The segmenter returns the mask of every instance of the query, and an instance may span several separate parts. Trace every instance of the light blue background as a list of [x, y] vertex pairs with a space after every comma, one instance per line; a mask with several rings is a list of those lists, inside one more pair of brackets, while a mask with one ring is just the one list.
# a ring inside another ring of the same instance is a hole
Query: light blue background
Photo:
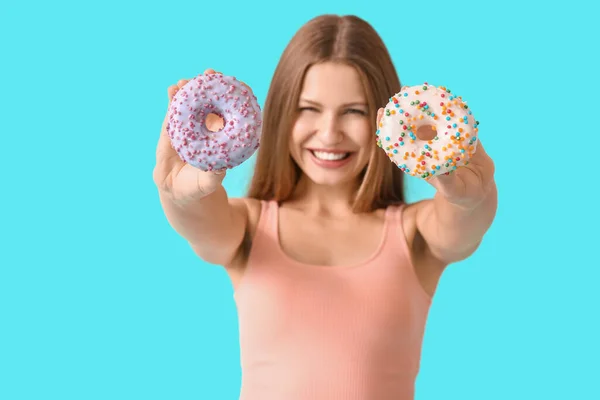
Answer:
[[[403, 83], [446, 85], [467, 100], [481, 122], [481, 139], [498, 166], [499, 208], [496, 221], [478, 252], [467, 261], [449, 267], [441, 281], [428, 321], [416, 399], [600, 399], [599, 294], [597, 170], [598, 64], [598, 8], [590, 1], [403, 1], [374, 3], [323, 0], [278, 3], [250, 2], [42, 2], [3, 1], [0, 7], [0, 119], [0, 400], [81, 399], [238, 399], [240, 376], [236, 312], [229, 281], [221, 268], [201, 263], [163, 217], [152, 177], [155, 147], [167, 104], [167, 87], [182, 78], [190, 78], [210, 67], [237, 76], [252, 86], [262, 106], [279, 56], [296, 29], [320, 13], [357, 14], [372, 23], [389, 47]], [[242, 196], [252, 170], [251, 161], [227, 175], [225, 185], [231, 196]], [[414, 200], [434, 194], [426, 184], [409, 179], [408, 197]]]

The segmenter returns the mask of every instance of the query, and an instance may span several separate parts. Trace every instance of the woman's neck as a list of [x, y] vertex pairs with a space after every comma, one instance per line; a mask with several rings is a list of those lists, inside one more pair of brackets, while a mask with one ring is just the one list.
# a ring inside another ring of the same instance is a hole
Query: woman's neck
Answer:
[[301, 209], [310, 215], [315, 216], [329, 217], [342, 216], [353, 214], [352, 207], [354, 196], [359, 185], [359, 182], [354, 182], [335, 186], [325, 185], [318, 185], [304, 174], [300, 179], [290, 200], [286, 201], [286, 205], [295, 208]]

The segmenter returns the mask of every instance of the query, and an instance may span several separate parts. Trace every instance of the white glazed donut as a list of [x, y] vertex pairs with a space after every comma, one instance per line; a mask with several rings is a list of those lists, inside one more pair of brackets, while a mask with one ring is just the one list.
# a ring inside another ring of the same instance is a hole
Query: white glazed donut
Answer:
[[[476, 150], [478, 128], [479, 122], [475, 120], [462, 97], [451, 94], [450, 90], [442, 86], [436, 87], [426, 83], [419, 86], [403, 86], [401, 91], [392, 97], [386, 106], [377, 131], [377, 143], [400, 169], [409, 175], [428, 180], [437, 175], [450, 173], [458, 167], [466, 165]], [[424, 126], [431, 126], [437, 135], [432, 140], [422, 140], [417, 137], [417, 130]]]
[[[191, 80], [179, 90], [173, 98], [168, 114], [167, 132], [171, 140], [172, 145], [182, 160], [191, 165], [204, 171], [211, 171], [235, 167], [251, 157], [259, 146], [262, 121], [261, 111], [254, 95], [237, 78], [214, 73], [200, 75]], [[224, 119], [224, 127], [217, 132], [210, 131], [205, 125], [206, 117], [210, 114], [216, 114]]]

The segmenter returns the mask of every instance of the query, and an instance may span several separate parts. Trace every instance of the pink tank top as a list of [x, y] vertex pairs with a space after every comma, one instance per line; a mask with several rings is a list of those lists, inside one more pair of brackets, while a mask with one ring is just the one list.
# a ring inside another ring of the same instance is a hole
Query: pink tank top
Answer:
[[431, 298], [422, 288], [414, 271], [401, 224], [402, 205], [386, 208], [384, 228], [379, 248], [368, 260], [352, 266], [318, 266], [301, 263], [286, 255], [280, 247], [278, 231], [278, 206], [276, 202], [263, 202], [261, 214], [244, 276], [234, 294], [238, 310], [242, 375], [241, 400], [413, 400], [415, 382], [419, 369], [422, 341]]

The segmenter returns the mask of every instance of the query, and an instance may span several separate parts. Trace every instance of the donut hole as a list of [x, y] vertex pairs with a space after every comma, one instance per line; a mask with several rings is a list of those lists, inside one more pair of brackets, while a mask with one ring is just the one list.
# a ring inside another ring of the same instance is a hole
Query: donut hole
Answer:
[[216, 114], [212, 113], [211, 113], [209, 114], [208, 114], [205, 121], [205, 125], [208, 130], [212, 132], [217, 132], [224, 128], [224, 119], [220, 116]]
[[417, 138], [421, 140], [431, 140], [435, 138], [437, 134], [432, 125], [423, 125], [417, 129], [416, 134]]

